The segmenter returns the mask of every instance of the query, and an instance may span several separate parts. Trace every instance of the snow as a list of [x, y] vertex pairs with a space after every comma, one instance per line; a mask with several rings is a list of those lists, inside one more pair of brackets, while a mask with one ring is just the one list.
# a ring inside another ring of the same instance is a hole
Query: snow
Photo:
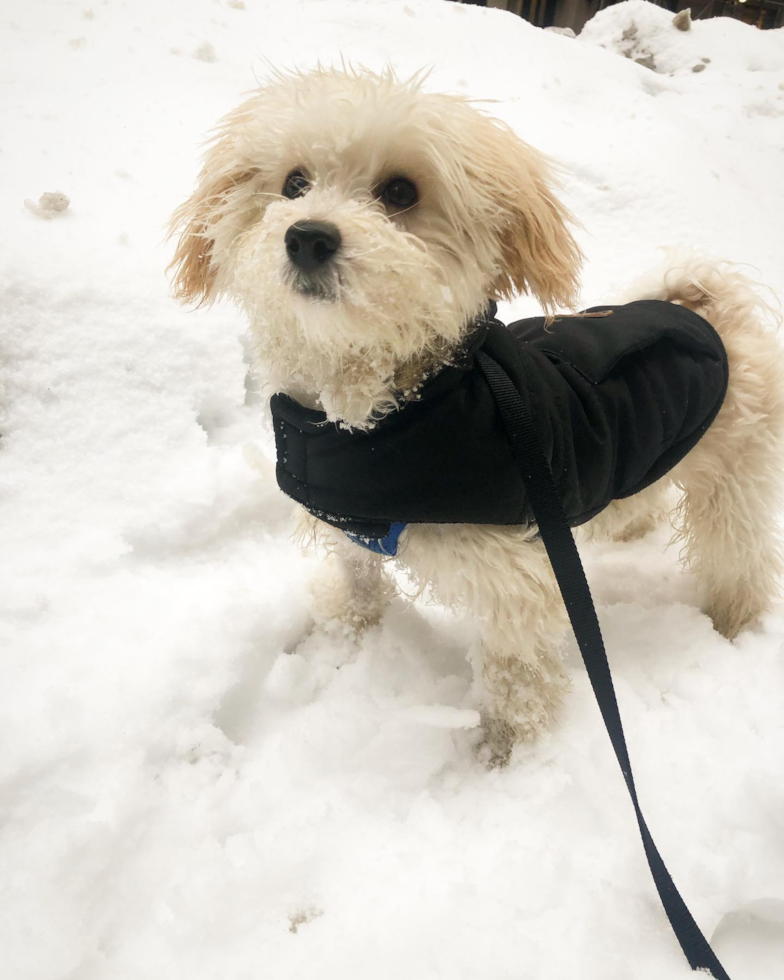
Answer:
[[[404, 76], [430, 64], [429, 86], [498, 101], [490, 108], [563, 166], [564, 198], [582, 223], [585, 305], [609, 299], [615, 286], [658, 261], [657, 246], [685, 242], [755, 267], [761, 280], [783, 294], [784, 31], [761, 32], [731, 20], [699, 21], [680, 33], [666, 11], [634, 0], [601, 11], [578, 39], [539, 30], [506, 12], [432, 0], [187, 0], [81, 3], [32, 0], [6, 5], [2, 17], [2, 222], [0, 553], [0, 744], [0, 949], [11, 980], [339, 978], [666, 980], [690, 976], [653, 890], [622, 781], [572, 641], [566, 653], [574, 690], [555, 729], [538, 745], [519, 748], [507, 770], [487, 772], [476, 760], [477, 719], [468, 661], [478, 642], [470, 628], [433, 605], [400, 602], [360, 640], [310, 625], [304, 584], [314, 564], [290, 540], [289, 505], [275, 487], [271, 434], [256, 383], [248, 378], [242, 321], [229, 306], [189, 313], [172, 304], [164, 273], [171, 249], [161, 242], [168, 215], [192, 187], [202, 135], [269, 68], [348, 60], [378, 68], [390, 59]], [[784, 960], [784, 606], [732, 645], [713, 632], [663, 530], [631, 546], [585, 549], [586, 567], [599, 608], [645, 814], [674, 879], [734, 979], [773, 980]], [[70, 199], [68, 210], [44, 222], [23, 204], [55, 190]], [[507, 317], [535, 310], [524, 300], [501, 308]], [[633, 62], [639, 51], [654, 58], [655, 71]]]

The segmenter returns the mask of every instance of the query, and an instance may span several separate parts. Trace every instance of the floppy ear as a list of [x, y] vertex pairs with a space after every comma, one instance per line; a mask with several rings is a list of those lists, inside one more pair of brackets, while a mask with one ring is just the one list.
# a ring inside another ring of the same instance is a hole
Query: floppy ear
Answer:
[[573, 219], [554, 193], [553, 166], [542, 154], [524, 142], [504, 123], [482, 115], [486, 123], [480, 153], [471, 155], [477, 165], [473, 178], [481, 183], [496, 209], [499, 221], [500, 272], [494, 284], [497, 297], [507, 299], [520, 292], [534, 294], [548, 315], [558, 307], [575, 308], [579, 290], [579, 273], [583, 257], [569, 229]]
[[199, 306], [214, 299], [216, 274], [212, 260], [216, 228], [226, 216], [229, 202], [238, 188], [250, 180], [258, 172], [253, 169], [236, 169], [214, 174], [212, 165], [215, 153], [211, 151], [207, 156], [197, 189], [191, 197], [174, 212], [169, 227], [169, 238], [178, 236], [177, 248], [167, 271], [174, 270], [173, 284], [175, 297], [184, 302], [198, 302]]

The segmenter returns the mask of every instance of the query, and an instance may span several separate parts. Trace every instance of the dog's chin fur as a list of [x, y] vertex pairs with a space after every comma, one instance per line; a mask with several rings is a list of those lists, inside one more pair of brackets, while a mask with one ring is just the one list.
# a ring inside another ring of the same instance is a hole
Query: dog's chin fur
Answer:
[[[554, 193], [551, 164], [507, 128], [456, 96], [426, 93], [419, 78], [402, 84], [392, 73], [323, 69], [277, 76], [221, 122], [209, 147], [196, 191], [173, 216], [175, 291], [182, 300], [204, 303], [226, 294], [247, 312], [257, 353], [271, 385], [349, 427], [367, 428], [414, 392], [422, 379], [449, 361], [471, 321], [491, 299], [530, 292], [547, 312], [576, 306], [580, 254], [569, 230], [570, 217]], [[634, 289], [626, 300], [649, 296], [684, 304], [710, 321], [723, 338], [730, 362], [730, 388], [714, 425], [673, 474], [629, 500], [614, 503], [596, 520], [592, 532], [624, 541], [646, 532], [664, 510], [664, 488], [673, 481], [683, 493], [676, 515], [684, 555], [695, 572], [715, 627], [730, 638], [770, 606], [781, 570], [780, 546], [772, 526], [781, 495], [784, 432], [784, 371], [779, 343], [763, 325], [759, 298], [744, 276], [722, 264], [691, 255], [671, 259], [672, 269]], [[547, 557], [533, 528], [413, 524], [403, 534], [399, 559], [423, 588], [430, 586], [441, 601], [473, 613], [482, 638], [482, 657], [477, 676], [490, 761], [505, 761], [514, 742], [538, 734], [551, 718], [566, 687], [557, 649], [567, 618]], [[359, 629], [377, 620], [393, 590], [379, 559], [308, 516], [308, 533], [326, 543], [334, 555], [313, 590], [315, 618]], [[300, 221], [328, 222], [338, 228], [342, 247], [313, 275], [294, 269], [286, 253], [285, 231]], [[385, 206], [380, 190], [392, 177], [407, 177], [419, 188], [417, 205], [401, 212]], [[312, 183], [304, 196], [291, 200], [282, 191], [292, 171], [305, 172]]]

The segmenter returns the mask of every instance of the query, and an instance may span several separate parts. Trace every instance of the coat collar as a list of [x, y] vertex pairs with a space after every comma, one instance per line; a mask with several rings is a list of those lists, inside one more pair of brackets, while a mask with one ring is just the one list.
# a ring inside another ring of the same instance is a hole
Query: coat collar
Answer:
[[[473, 319], [462, 342], [455, 351], [453, 358], [423, 384], [417, 393], [415, 401], [420, 401], [441, 393], [457, 384], [466, 370], [472, 367], [474, 354], [479, 350], [485, 341], [490, 327], [495, 320], [497, 305], [493, 300], [489, 300], [485, 309]], [[315, 433], [331, 422], [324, 411], [316, 409], [307, 408], [286, 393], [277, 393], [277, 398], [280, 412], [288, 421], [304, 432]], [[408, 402], [401, 402], [397, 408], [403, 409]]]

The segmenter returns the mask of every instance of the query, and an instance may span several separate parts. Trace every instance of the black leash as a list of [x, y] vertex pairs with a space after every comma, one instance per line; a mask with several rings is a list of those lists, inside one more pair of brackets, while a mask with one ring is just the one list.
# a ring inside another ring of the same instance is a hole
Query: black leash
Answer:
[[547, 461], [525, 401], [502, 367], [484, 352], [476, 353], [477, 362], [489, 385], [504, 424], [513, 454], [523, 476], [533, 512], [563, 598], [584, 663], [633, 804], [650, 869], [664, 908], [675, 934], [692, 969], [708, 970], [716, 980], [730, 979], [697, 925], [672, 880], [650, 834], [640, 808], [608, 662], [598, 621], [583, 567]]

